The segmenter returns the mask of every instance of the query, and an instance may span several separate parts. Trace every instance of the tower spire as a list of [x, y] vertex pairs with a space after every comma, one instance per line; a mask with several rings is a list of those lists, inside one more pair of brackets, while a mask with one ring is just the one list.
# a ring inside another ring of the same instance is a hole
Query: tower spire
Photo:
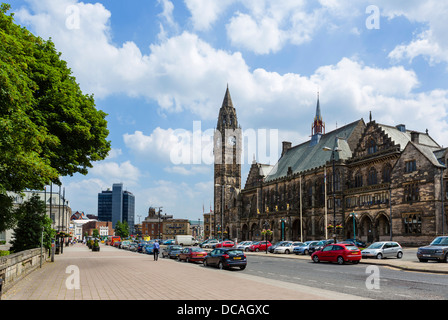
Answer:
[[317, 134], [325, 134], [325, 124], [323, 121], [322, 114], [321, 116], [320, 101], [319, 92], [318, 90], [317, 96], [316, 115], [315, 113], [314, 121], [312, 127], [312, 136], [316, 135]]

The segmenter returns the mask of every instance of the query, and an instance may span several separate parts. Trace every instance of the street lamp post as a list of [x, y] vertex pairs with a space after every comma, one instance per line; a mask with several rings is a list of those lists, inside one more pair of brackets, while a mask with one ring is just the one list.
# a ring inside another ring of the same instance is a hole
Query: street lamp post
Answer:
[[350, 214], [353, 218], [353, 227], [354, 237], [354, 241], [356, 241], [356, 237], [355, 222], [355, 216], [356, 216], [358, 215], [354, 212], [353, 212]]
[[266, 255], [268, 252], [267, 237], [268, 232], [269, 224], [266, 220], [265, 223], [263, 225], [265, 232], [265, 239]]

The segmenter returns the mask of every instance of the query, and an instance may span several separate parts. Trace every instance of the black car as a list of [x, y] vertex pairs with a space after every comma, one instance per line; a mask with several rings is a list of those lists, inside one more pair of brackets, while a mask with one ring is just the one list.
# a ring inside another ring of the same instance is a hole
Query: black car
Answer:
[[239, 249], [231, 248], [217, 248], [208, 253], [203, 262], [204, 266], [216, 266], [220, 269], [227, 269], [233, 267], [238, 267], [242, 270], [246, 269], [247, 260], [243, 250]]
[[143, 247], [148, 243], [145, 241], [140, 241], [137, 246], [137, 252], [143, 252]]
[[418, 248], [417, 254], [417, 258], [418, 258], [420, 262], [426, 262], [429, 260], [435, 260], [440, 262], [444, 262], [448, 263], [448, 236], [441, 236], [436, 238], [432, 241], [430, 245]]
[[320, 250], [325, 246], [328, 244], [330, 244], [334, 243], [334, 240], [332, 239], [328, 239], [330, 240], [322, 240], [320, 241], [316, 244], [310, 244], [308, 249], [309, 255], [313, 255], [311, 254], [313, 253]]
[[162, 257], [165, 258], [176, 259], [179, 254], [183, 248], [182, 246], [178, 245], [169, 245], [162, 249]]

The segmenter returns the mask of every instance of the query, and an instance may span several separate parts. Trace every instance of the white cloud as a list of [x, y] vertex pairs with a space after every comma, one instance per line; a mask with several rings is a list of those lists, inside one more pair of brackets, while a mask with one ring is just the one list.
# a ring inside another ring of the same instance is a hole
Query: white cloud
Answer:
[[122, 163], [110, 162], [100, 162], [94, 165], [90, 172], [93, 176], [101, 177], [107, 185], [111, 186], [113, 183], [122, 182], [127, 185], [131, 186], [136, 185], [140, 177], [140, 170], [136, 167], [129, 162], [131, 161], [126, 161]]

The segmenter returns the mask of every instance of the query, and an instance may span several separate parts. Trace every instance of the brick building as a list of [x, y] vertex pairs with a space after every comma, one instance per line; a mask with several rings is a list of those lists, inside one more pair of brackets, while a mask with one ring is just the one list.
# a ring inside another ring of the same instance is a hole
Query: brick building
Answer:
[[[237, 240], [261, 239], [261, 231], [266, 228], [273, 230], [272, 241], [283, 239], [305, 240], [331, 238], [335, 233], [338, 239], [356, 238], [369, 242], [392, 239], [406, 245], [418, 245], [428, 243], [436, 236], [446, 232], [448, 228], [446, 203], [447, 175], [445, 170], [447, 161], [447, 148], [442, 148], [428, 133], [409, 130], [403, 125], [394, 126], [376, 123], [370, 115], [368, 124], [362, 118], [326, 134], [318, 97], [315, 117], [312, 123], [311, 139], [293, 147], [291, 142], [284, 142], [281, 157], [274, 166], [253, 162], [243, 190], [238, 179], [242, 174], [234, 162], [242, 150], [236, 150], [241, 145], [237, 143], [233, 151], [233, 157], [227, 156], [225, 164], [215, 164], [215, 220], [221, 220], [223, 230]], [[233, 124], [236, 124], [236, 113], [227, 88], [226, 96], [220, 111], [217, 130], [221, 129], [223, 109], [232, 107]], [[219, 184], [225, 184], [227, 191], [220, 193]], [[220, 150], [221, 146], [215, 142], [215, 150]]]
[[82, 225], [82, 236], [89, 235], [87, 236], [92, 236], [94, 228], [95, 229], [97, 229], [101, 237], [104, 236], [114, 235], [114, 230], [112, 226], [112, 222], [91, 220]]

